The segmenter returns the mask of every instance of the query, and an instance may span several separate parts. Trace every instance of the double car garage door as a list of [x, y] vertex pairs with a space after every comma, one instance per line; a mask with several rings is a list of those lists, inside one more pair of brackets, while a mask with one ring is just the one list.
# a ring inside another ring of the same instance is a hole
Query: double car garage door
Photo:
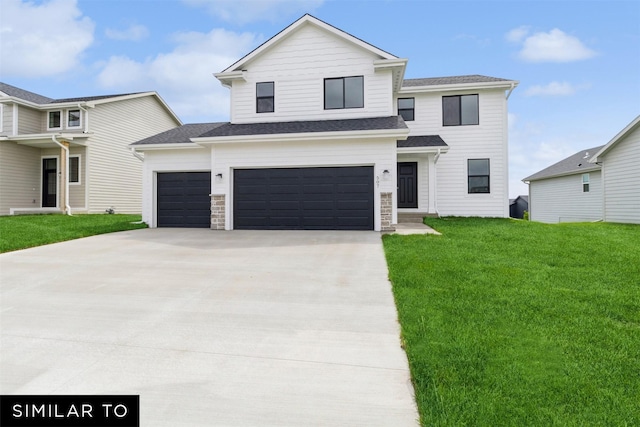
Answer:
[[[373, 166], [360, 167], [281, 168], [273, 169], [239, 169], [234, 171], [233, 193], [233, 209], [234, 229], [372, 230], [374, 226]], [[210, 217], [210, 202], [211, 174], [207, 172], [182, 172], [178, 173], [158, 173], [157, 188], [158, 227], [209, 227]]]

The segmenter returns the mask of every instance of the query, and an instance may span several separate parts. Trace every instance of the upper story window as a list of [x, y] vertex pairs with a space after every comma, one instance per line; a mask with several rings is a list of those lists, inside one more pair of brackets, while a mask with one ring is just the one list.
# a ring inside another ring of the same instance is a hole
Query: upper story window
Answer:
[[590, 191], [589, 186], [590, 188], [590, 175], [589, 173], [586, 173], [582, 174], [582, 182], [583, 192], [588, 192]]
[[397, 107], [398, 109], [398, 115], [402, 116], [404, 121], [415, 121], [415, 98], [399, 98]]
[[256, 84], [256, 113], [263, 113], [274, 112], [274, 82], [261, 82]]
[[50, 111], [48, 112], [48, 116], [47, 129], [51, 130], [52, 129], [61, 129], [62, 127], [62, 111], [58, 110], [59, 111]]
[[478, 94], [473, 95], [467, 95], [445, 96], [442, 97], [443, 107], [443, 126], [449, 126], [472, 125], [479, 125]]
[[468, 193], [490, 193], [490, 166], [489, 159], [468, 159]]
[[364, 76], [356, 76], [354, 77], [330, 78], [324, 79], [324, 106], [325, 110], [330, 109], [364, 108]]
[[81, 114], [79, 109], [75, 109], [71, 110], [67, 110], [67, 128], [79, 128], [81, 125]]

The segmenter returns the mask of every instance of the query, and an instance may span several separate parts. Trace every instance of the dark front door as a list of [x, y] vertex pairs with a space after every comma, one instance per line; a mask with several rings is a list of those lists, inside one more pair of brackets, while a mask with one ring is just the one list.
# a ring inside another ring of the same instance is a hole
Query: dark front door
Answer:
[[398, 208], [418, 208], [417, 187], [417, 162], [404, 162], [397, 165], [398, 169], [397, 175], [398, 179]]
[[42, 162], [42, 168], [43, 172], [42, 181], [42, 207], [57, 207], [57, 158], [45, 158]]

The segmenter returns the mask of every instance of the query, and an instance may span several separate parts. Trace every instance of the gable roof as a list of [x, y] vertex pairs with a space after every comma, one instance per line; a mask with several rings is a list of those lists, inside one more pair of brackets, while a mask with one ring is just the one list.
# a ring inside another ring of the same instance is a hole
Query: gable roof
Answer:
[[373, 53], [379, 56], [383, 59], [398, 59], [398, 57], [358, 38], [323, 21], [309, 14], [305, 14], [300, 18], [265, 42], [221, 72], [216, 74], [216, 77], [223, 74], [241, 70], [245, 64], [261, 55], [287, 37], [301, 27], [309, 24], [314, 25], [327, 31]]
[[523, 181], [533, 181], [550, 178], [588, 172], [593, 171], [600, 170], [601, 166], [588, 162], [594, 154], [604, 146], [599, 146], [589, 149], [580, 151], [538, 172], [523, 179]]
[[20, 88], [1, 82], [0, 83], [0, 91], [11, 97], [17, 98], [36, 104], [40, 105], [64, 103], [75, 102], [85, 102], [111, 98], [116, 98], [147, 93], [152, 93], [150, 92], [141, 92], [122, 94], [105, 95], [84, 97], [71, 98], [55, 99], [46, 97]]
[[616, 145], [628, 135], [640, 126], [640, 114], [636, 118], [619, 133], [610, 141], [599, 150], [589, 161], [593, 163], [600, 161], [600, 157], [604, 155], [612, 149]]

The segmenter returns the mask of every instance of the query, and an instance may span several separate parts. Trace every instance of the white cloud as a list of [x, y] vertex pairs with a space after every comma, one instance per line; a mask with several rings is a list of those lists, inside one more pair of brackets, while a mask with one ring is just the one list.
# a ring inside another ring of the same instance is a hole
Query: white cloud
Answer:
[[110, 28], [106, 28], [105, 34], [108, 38], [116, 40], [131, 41], [139, 41], [149, 36], [149, 30], [143, 25], [135, 25], [135, 24], [124, 30], [117, 30]]
[[[547, 33], [543, 32], [539, 32], [524, 38], [522, 48], [518, 55], [519, 58], [528, 62], [570, 62], [588, 59], [596, 55], [596, 52], [588, 48], [575, 36], [569, 35], [558, 29], [553, 29]], [[522, 28], [513, 30], [507, 35], [507, 40], [516, 41], [520, 37], [525, 37], [526, 33], [522, 33]]]
[[37, 4], [15, 0], [2, 0], [2, 12], [0, 16], [0, 73], [4, 76], [37, 77], [56, 75], [74, 68], [77, 64], [81, 55], [93, 42], [94, 23], [78, 9], [76, 0], [53, 0]]
[[532, 86], [525, 91], [524, 94], [526, 96], [569, 96], [575, 94], [577, 91], [588, 88], [588, 85], [575, 86], [567, 82], [560, 82], [554, 81], [546, 85], [538, 85]]
[[173, 51], [159, 54], [142, 61], [138, 61], [122, 56], [113, 56], [104, 64], [98, 64], [102, 68], [97, 77], [98, 84], [105, 89], [121, 91], [133, 91], [156, 90], [178, 115], [186, 122], [199, 121], [213, 121], [227, 119], [229, 112], [229, 90], [223, 87], [212, 74], [223, 70], [249, 51], [261, 41], [256, 35], [249, 33], [239, 34], [221, 29], [215, 29], [208, 33], [191, 32], [175, 34], [172, 39], [177, 44]]
[[521, 26], [519, 27], [511, 30], [507, 33], [505, 37], [509, 42], [516, 43], [520, 42], [528, 35], [530, 28], [529, 26]]
[[274, 22], [285, 17], [304, 13], [318, 8], [325, 0], [217, 0], [182, 0], [185, 4], [196, 7], [203, 7], [207, 9], [210, 14], [230, 23], [241, 24], [263, 20]]

